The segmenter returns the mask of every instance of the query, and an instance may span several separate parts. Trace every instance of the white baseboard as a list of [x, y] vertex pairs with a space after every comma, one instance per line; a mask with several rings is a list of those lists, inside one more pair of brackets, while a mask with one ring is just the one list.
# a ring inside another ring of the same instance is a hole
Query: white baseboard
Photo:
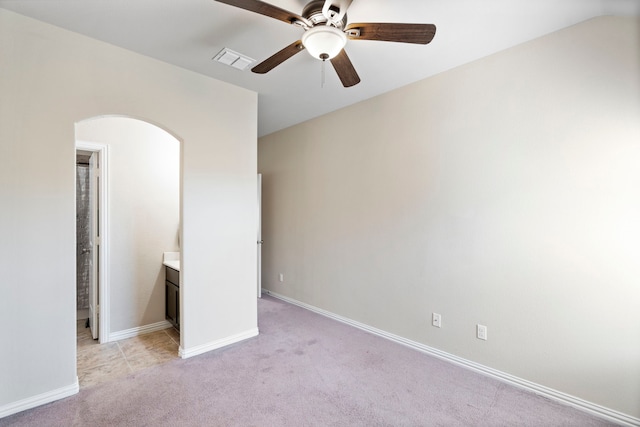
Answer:
[[74, 383], [64, 387], [40, 394], [14, 402], [0, 407], [0, 419], [23, 411], [61, 399], [71, 396], [79, 392], [79, 384], [77, 376]]
[[237, 334], [218, 340], [209, 343], [196, 346], [185, 349], [180, 346], [179, 353], [180, 357], [184, 359], [188, 358], [235, 343], [257, 336], [259, 333], [258, 328], [252, 328], [250, 330]]
[[313, 312], [349, 325], [381, 337], [444, 360], [491, 377], [553, 400], [573, 407], [624, 426], [635, 427], [640, 426], [640, 419], [602, 406], [550, 388], [477, 363], [405, 338], [387, 332], [316, 307], [270, 291], [263, 288], [263, 293]]
[[165, 320], [151, 324], [110, 333], [107, 343], [108, 342], [116, 341], [141, 335], [162, 330], [171, 328], [172, 326], [170, 322]]

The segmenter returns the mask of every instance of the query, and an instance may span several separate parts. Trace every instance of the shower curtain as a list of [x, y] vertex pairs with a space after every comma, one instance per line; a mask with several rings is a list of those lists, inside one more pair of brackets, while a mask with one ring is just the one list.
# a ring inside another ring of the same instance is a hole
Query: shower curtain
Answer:
[[77, 164], [76, 169], [76, 214], [77, 274], [77, 310], [89, 309], [89, 287], [90, 273], [92, 266], [92, 261], [90, 227], [90, 221], [89, 184], [90, 186], [89, 173], [89, 165], [85, 164]]

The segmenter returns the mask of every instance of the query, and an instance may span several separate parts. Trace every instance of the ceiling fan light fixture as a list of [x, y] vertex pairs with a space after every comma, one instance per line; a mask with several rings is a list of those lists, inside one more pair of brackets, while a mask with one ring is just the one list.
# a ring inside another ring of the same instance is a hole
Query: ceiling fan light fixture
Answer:
[[331, 59], [339, 54], [346, 44], [347, 38], [344, 32], [332, 26], [326, 25], [322, 25], [311, 28], [304, 33], [301, 40], [305, 48], [314, 58], [322, 60]]

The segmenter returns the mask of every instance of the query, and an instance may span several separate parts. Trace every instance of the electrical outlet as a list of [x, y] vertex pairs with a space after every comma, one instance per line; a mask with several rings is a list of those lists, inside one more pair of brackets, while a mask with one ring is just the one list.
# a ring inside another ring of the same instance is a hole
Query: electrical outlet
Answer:
[[432, 324], [435, 328], [436, 327], [440, 328], [442, 323], [441, 316], [440, 314], [436, 313], [432, 313]]
[[477, 338], [483, 340], [487, 340], [487, 327], [483, 325], [477, 324]]
[[279, 280], [280, 282], [284, 282], [284, 275], [285, 274], [281, 273], [279, 275]]

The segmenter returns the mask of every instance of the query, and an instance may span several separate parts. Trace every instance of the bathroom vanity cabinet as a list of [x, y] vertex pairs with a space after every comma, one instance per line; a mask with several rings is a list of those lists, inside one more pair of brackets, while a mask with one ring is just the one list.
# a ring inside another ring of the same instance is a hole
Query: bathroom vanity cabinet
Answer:
[[166, 278], [165, 285], [166, 299], [166, 306], [165, 317], [176, 329], [180, 329], [179, 295], [180, 287], [180, 272], [170, 267], [166, 266]]

